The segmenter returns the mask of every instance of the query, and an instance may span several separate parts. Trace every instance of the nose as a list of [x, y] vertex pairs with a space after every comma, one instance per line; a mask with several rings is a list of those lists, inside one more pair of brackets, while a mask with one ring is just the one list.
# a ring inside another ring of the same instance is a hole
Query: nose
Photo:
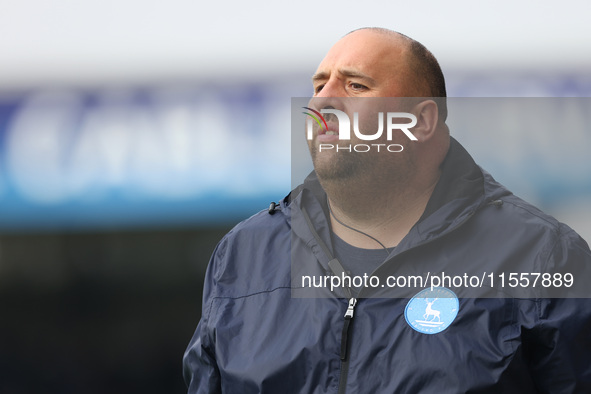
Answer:
[[[344, 110], [343, 99], [339, 97], [321, 97], [317, 96], [310, 99], [308, 106], [319, 112], [324, 109], [335, 109]], [[324, 114], [327, 121], [330, 117], [335, 115], [329, 114]]]
[[319, 111], [326, 108], [339, 109], [343, 108], [342, 98], [347, 96], [346, 95], [345, 91], [340, 82], [337, 78], [330, 78], [322, 88], [310, 101], [310, 107], [314, 108]]

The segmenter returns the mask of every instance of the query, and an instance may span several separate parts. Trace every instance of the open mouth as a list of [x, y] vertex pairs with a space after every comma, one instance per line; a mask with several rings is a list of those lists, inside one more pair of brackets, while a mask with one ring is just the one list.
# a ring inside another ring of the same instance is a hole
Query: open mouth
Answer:
[[318, 134], [317, 138], [320, 143], [329, 143], [333, 144], [338, 142], [339, 138], [338, 124], [328, 122], [327, 126], [329, 127], [326, 129], [323, 127], [318, 130]]
[[338, 124], [330, 122], [326, 123], [327, 127], [326, 130], [324, 127], [319, 130], [319, 135], [323, 135], [338, 136], [339, 134], [338, 128], [339, 128]]

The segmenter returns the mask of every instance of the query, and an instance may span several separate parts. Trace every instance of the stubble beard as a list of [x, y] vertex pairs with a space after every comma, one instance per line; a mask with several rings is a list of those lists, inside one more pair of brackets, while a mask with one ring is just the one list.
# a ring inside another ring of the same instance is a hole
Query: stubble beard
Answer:
[[[320, 182], [325, 188], [331, 186], [339, 188], [346, 187], [359, 187], [372, 189], [378, 185], [405, 185], [413, 175], [417, 165], [412, 158], [413, 154], [411, 149], [400, 153], [380, 152], [351, 152], [344, 150], [337, 152], [333, 150], [319, 152], [316, 144], [310, 143], [309, 147], [314, 168]], [[397, 155], [390, 158], [383, 155]]]
[[364, 155], [369, 156], [365, 153], [342, 151], [336, 152], [332, 151], [324, 152], [319, 152], [317, 147], [312, 146], [310, 149], [313, 165], [318, 178], [323, 182], [330, 182], [341, 183], [349, 181], [361, 176], [369, 175], [371, 164]]

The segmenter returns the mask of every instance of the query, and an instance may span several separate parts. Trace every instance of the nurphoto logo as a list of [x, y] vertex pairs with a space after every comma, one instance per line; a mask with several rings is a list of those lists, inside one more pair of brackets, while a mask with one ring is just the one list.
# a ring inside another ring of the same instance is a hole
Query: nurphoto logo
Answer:
[[[318, 148], [319, 152], [329, 150], [356, 152], [367, 152], [373, 149], [380, 151], [380, 149], [390, 152], [402, 152], [403, 146], [399, 144], [386, 144], [382, 143], [364, 144], [356, 144], [345, 146], [336, 144], [335, 142], [346, 140], [351, 140], [351, 129], [357, 139], [363, 141], [375, 141], [381, 138], [384, 133], [384, 123], [386, 123], [386, 140], [391, 142], [394, 131], [401, 131], [408, 137], [410, 141], [417, 141], [417, 138], [408, 130], [417, 124], [417, 119], [414, 114], [403, 112], [377, 112], [377, 124], [378, 122], [377, 131], [367, 134], [360, 130], [359, 112], [353, 112], [353, 128], [351, 128], [351, 122], [349, 117], [345, 112], [332, 108], [326, 108], [319, 111], [313, 109], [309, 107], [302, 107], [310, 112], [302, 112], [308, 116], [306, 125], [307, 137], [308, 140], [313, 140], [314, 136], [314, 122], [317, 126], [319, 144]], [[331, 119], [337, 118], [338, 126], [332, 122], [329, 124], [323, 114], [335, 115]], [[402, 118], [410, 120], [410, 122], [404, 123], [398, 123], [394, 121]]]

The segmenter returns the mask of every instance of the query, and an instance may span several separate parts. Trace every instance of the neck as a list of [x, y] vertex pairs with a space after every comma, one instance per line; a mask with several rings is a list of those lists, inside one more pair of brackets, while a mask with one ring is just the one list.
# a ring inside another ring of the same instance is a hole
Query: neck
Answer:
[[[322, 182], [323, 186], [327, 194], [331, 210], [331, 223], [333, 231], [342, 239], [351, 245], [362, 248], [371, 249], [386, 247], [395, 247], [406, 235], [422, 215], [441, 173], [438, 171], [430, 177], [409, 176], [404, 179], [383, 179], [367, 176], [360, 179], [343, 182]], [[416, 179], [425, 179], [417, 183]]]

